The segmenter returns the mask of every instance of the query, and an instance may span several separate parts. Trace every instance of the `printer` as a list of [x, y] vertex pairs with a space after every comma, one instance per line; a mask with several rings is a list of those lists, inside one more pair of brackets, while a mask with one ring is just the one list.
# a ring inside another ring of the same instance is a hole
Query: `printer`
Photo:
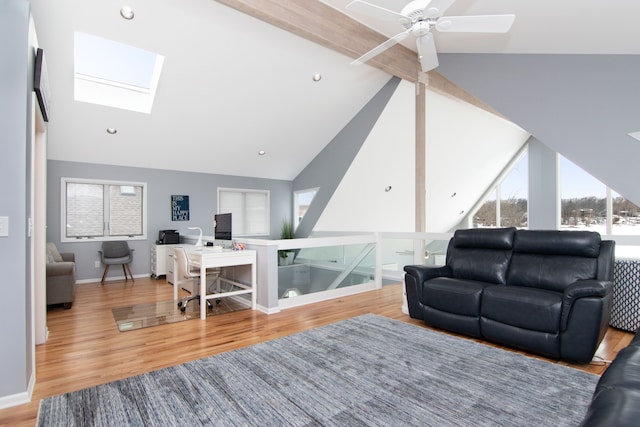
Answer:
[[160, 230], [159, 233], [158, 239], [156, 243], [161, 245], [164, 244], [180, 244], [179, 232], [176, 230]]

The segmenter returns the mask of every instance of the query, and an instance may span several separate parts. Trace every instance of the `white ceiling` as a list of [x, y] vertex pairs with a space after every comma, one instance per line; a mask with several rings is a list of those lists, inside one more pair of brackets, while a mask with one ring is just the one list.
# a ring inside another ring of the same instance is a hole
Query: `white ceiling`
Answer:
[[[578, 0], [539, 0], [535, 1], [493, 0], [457, 0], [444, 14], [450, 16], [465, 15], [516, 14], [513, 26], [508, 34], [467, 34], [455, 33], [435, 34], [436, 44], [438, 51], [452, 53], [530, 53], [587, 54], [640, 54], [640, 27], [637, 23], [640, 12], [640, 2], [633, 0], [590, 1]], [[392, 36], [403, 30], [392, 23], [375, 22], [371, 17], [349, 14], [355, 19], [388, 36]], [[372, 0], [370, 2], [394, 11], [399, 12], [410, 1], [384, 0]], [[346, 11], [345, 7], [352, 0], [323, 0], [338, 10]], [[409, 38], [402, 43], [414, 51], [413, 40]]]
[[[39, 42], [46, 55], [52, 96], [49, 129], [49, 159], [226, 174], [292, 180], [384, 84], [391, 76], [369, 66], [350, 66], [352, 59], [229, 8], [213, 0], [129, 0], [137, 16], [133, 21], [124, 21], [119, 14], [120, 3], [109, 0], [31, 0]], [[470, 35], [450, 33], [436, 36], [438, 51], [445, 52], [512, 53], [611, 53], [640, 54], [640, 27], [636, 22], [640, 12], [640, 3], [635, 0], [617, 0], [606, 2], [562, 1], [458, 0], [446, 14], [488, 14], [515, 13], [516, 19], [512, 31], [505, 35]], [[150, 115], [73, 101], [73, 33], [76, 29], [165, 55], [165, 62], [154, 106]], [[406, 1], [376, 0], [377, 4], [399, 11]], [[367, 20], [368, 25], [390, 36], [399, 30]], [[328, 4], [343, 12], [348, 0], [324, 0]], [[105, 133], [108, 126], [118, 129], [116, 136]], [[317, 83], [311, 79], [316, 72], [324, 77]], [[265, 150], [267, 155], [259, 156], [258, 150]]]

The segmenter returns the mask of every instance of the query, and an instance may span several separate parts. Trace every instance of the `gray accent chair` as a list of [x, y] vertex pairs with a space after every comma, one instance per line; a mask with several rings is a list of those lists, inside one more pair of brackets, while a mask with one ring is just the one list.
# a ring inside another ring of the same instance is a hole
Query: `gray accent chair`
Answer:
[[46, 302], [47, 306], [63, 304], [65, 309], [70, 309], [74, 300], [75, 294], [75, 282], [76, 278], [75, 271], [75, 253], [59, 253], [53, 244], [49, 243], [47, 247], [46, 282]]
[[104, 241], [102, 244], [102, 248], [99, 252], [101, 258], [101, 262], [105, 265], [105, 267], [101, 281], [103, 285], [107, 275], [110, 265], [122, 265], [125, 278], [125, 280], [128, 280], [127, 271], [133, 282], [135, 282], [129, 266], [132, 261], [133, 253], [134, 250], [130, 248], [126, 241]]

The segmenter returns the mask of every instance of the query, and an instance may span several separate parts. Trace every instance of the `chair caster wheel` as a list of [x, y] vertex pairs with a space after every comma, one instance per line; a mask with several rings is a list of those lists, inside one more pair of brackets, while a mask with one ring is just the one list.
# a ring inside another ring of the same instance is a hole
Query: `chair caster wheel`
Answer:
[[180, 311], [183, 312], [187, 311], [186, 310], [186, 306], [182, 306], [181, 308], [180, 306]]
[[183, 303], [182, 301], [178, 302], [177, 305], [178, 307], [182, 307]]
[[219, 305], [221, 303], [221, 299], [216, 299], [216, 305]]

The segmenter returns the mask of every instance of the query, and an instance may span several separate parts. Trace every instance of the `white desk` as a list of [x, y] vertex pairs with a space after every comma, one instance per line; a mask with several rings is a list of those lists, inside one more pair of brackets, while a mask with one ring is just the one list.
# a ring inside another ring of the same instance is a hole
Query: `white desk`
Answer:
[[[206, 313], [207, 307], [206, 300], [251, 293], [251, 299], [252, 309], [256, 309], [257, 300], [256, 295], [256, 251], [252, 250], [233, 251], [231, 250], [216, 250], [211, 247], [205, 247], [200, 250], [196, 250], [193, 246], [184, 245], [186, 251], [191, 265], [200, 267], [200, 316], [202, 320], [206, 319]], [[221, 280], [232, 283], [237, 290], [226, 292], [207, 294], [206, 271], [209, 268], [219, 268], [240, 265], [251, 265], [251, 284], [249, 285], [233, 281], [226, 278], [221, 278]], [[174, 300], [178, 300], [178, 284], [179, 280], [174, 280]], [[174, 271], [177, 272], [177, 265], [174, 265]], [[174, 259], [174, 264], [177, 264]]]

